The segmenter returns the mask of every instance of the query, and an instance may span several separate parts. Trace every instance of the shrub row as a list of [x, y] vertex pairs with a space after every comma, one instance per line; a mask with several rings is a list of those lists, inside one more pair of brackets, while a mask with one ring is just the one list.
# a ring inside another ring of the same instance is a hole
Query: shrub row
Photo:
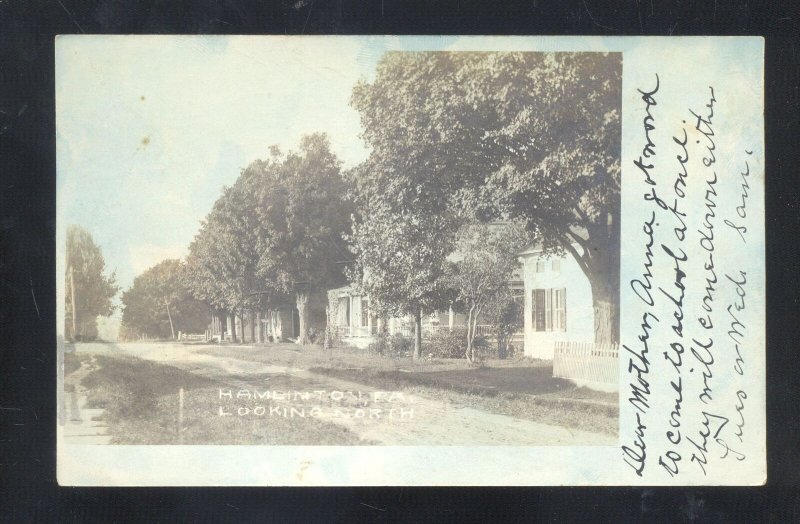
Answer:
[[[466, 328], [457, 328], [452, 331], [443, 330], [432, 333], [423, 338], [422, 355], [434, 358], [446, 359], [453, 358], [464, 358], [466, 350]], [[391, 335], [384, 332], [376, 335], [374, 340], [368, 346], [367, 351], [373, 354], [396, 358], [409, 357], [413, 352], [414, 340], [410, 337], [405, 337], [398, 333]], [[479, 335], [474, 342], [478, 354], [484, 358], [495, 358], [499, 356], [496, 344]], [[514, 347], [509, 347], [509, 352], [504, 356], [508, 358], [513, 357]]]

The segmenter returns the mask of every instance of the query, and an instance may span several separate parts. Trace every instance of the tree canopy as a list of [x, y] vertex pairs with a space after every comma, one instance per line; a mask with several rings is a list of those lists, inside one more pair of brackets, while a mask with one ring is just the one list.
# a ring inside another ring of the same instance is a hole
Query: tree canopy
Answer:
[[328, 139], [324, 134], [313, 134], [302, 137], [298, 150], [283, 155], [274, 145], [267, 160], [256, 160], [243, 170], [233, 186], [224, 189], [191, 245], [187, 261], [189, 287], [195, 296], [218, 308], [233, 312], [271, 307], [285, 303], [292, 296], [300, 313], [300, 343], [307, 342], [306, 311], [309, 294], [315, 290], [322, 290], [342, 284], [344, 264], [350, 258], [344, 239], [349, 230], [350, 218], [346, 185], [340, 171], [340, 162], [331, 151]]
[[187, 260], [186, 283], [192, 295], [217, 309], [240, 315], [247, 309], [258, 308], [268, 302], [271, 297], [252, 293], [265, 288], [257, 273], [263, 234], [258, 221], [253, 194], [259, 184], [264, 162], [256, 161], [243, 170], [232, 187], [226, 187], [203, 222], [199, 231], [190, 245]]
[[209, 323], [210, 309], [207, 304], [194, 298], [186, 285], [185, 266], [179, 259], [167, 259], [154, 266], [135, 278], [132, 287], [122, 293], [122, 317], [121, 334], [129, 340], [143, 336], [154, 338], [169, 338], [179, 331], [187, 333], [203, 333]]
[[[448, 191], [436, 177], [437, 173], [433, 168], [422, 163], [409, 163], [408, 158], [394, 150], [383, 150], [383, 154], [373, 153], [365, 162], [349, 173], [351, 179], [356, 212], [353, 217], [352, 247], [356, 261], [350, 269], [350, 277], [362, 291], [369, 295], [373, 309], [383, 316], [413, 315], [415, 320], [414, 358], [419, 358], [421, 351], [421, 318], [423, 310], [432, 310], [448, 306], [451, 297], [444, 278], [447, 266], [447, 256], [453, 251], [459, 215], [442, 212], [442, 204], [449, 198]], [[358, 95], [356, 90], [353, 103], [358, 106]]]
[[340, 162], [332, 151], [326, 134], [304, 135], [297, 150], [288, 152], [284, 157], [276, 147], [272, 148], [270, 159], [263, 163], [262, 174], [253, 194], [259, 233], [260, 257], [258, 261], [258, 276], [278, 293], [294, 295], [299, 314], [300, 332], [299, 344], [307, 343], [306, 313], [309, 293], [330, 288], [344, 283], [343, 266], [349, 259], [349, 253], [344, 239], [350, 230], [350, 211], [347, 199], [347, 187], [341, 173]]
[[595, 309], [595, 339], [600, 342], [618, 341], [620, 162], [621, 55], [614, 53], [536, 53], [514, 52], [468, 53], [430, 52], [388, 52], [380, 62], [373, 83], [361, 82], [354, 88], [352, 104], [360, 112], [364, 137], [372, 151], [362, 171], [367, 177], [360, 185], [403, 210], [423, 201], [420, 212], [441, 217], [472, 216], [484, 220], [518, 220], [539, 239], [546, 253], [569, 251], [591, 282]]
[[114, 273], [105, 275], [105, 261], [101, 251], [88, 231], [77, 225], [70, 225], [67, 229], [66, 241], [65, 336], [68, 340], [94, 340], [97, 336], [96, 316], [111, 316], [115, 307], [112, 300], [119, 290]]

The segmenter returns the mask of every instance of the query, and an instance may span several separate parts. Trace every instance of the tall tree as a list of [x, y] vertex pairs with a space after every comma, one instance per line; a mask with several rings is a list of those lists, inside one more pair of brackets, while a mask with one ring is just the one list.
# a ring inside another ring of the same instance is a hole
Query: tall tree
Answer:
[[186, 286], [184, 274], [186, 270], [185, 265], [178, 259], [167, 259], [154, 266], [135, 278], [132, 287], [123, 293], [121, 299], [123, 310], [121, 331], [129, 337], [145, 336], [157, 338], [173, 338], [178, 331], [190, 333], [203, 332], [207, 327], [211, 310], [207, 304], [194, 298]]
[[444, 278], [446, 273], [446, 259], [452, 248], [447, 221], [433, 215], [427, 219], [416, 215], [406, 215], [373, 201], [368, 213], [355, 222], [352, 236], [355, 262], [349, 273], [359, 289], [370, 297], [370, 306], [374, 312], [383, 317], [410, 315], [414, 317], [414, 358], [418, 359], [421, 355], [423, 311], [430, 311], [447, 307], [450, 299]]
[[[187, 284], [194, 296], [210, 305], [240, 317], [244, 323], [244, 315], [247, 310], [260, 307], [264, 300], [264, 296], [252, 293], [265, 287], [257, 275], [257, 265], [260, 258], [259, 249], [259, 239], [260, 231], [252, 193], [262, 170], [260, 162], [255, 162], [245, 169], [232, 187], [226, 187], [201, 225], [200, 230], [191, 244], [187, 261]], [[235, 341], [237, 336], [234, 326], [232, 334]]]
[[278, 293], [294, 295], [299, 319], [299, 344], [308, 344], [308, 329], [307, 325], [309, 296], [313, 291], [329, 289], [344, 282], [343, 269], [349, 255], [344, 238], [349, 232], [350, 212], [347, 200], [347, 188], [340, 169], [340, 162], [331, 150], [327, 136], [323, 134], [313, 134], [302, 137], [298, 150], [283, 155], [273, 146], [271, 158], [263, 165], [262, 176], [255, 191], [257, 212], [259, 219], [260, 243], [259, 276]]
[[457, 213], [442, 211], [451, 197], [451, 191], [439, 173], [445, 167], [424, 151], [401, 147], [376, 129], [381, 116], [371, 113], [380, 109], [370, 106], [372, 99], [363, 92], [364, 85], [355, 88], [352, 104], [362, 112], [363, 136], [373, 151], [365, 162], [350, 172], [357, 213], [354, 214], [352, 244], [356, 260], [350, 276], [370, 298], [372, 309], [384, 316], [412, 315], [415, 323], [414, 358], [420, 358], [422, 339], [422, 311], [447, 307], [449, 297], [444, 278], [448, 256], [454, 248], [455, 232], [461, 219]]
[[110, 316], [114, 310], [112, 300], [119, 290], [114, 273], [105, 275], [105, 261], [101, 251], [94, 241], [90, 233], [80, 226], [70, 225], [67, 230], [66, 240], [65, 337], [69, 340], [94, 340], [97, 336], [96, 317], [101, 316]]
[[474, 342], [478, 323], [487, 306], [496, 301], [495, 307], [500, 307], [499, 295], [508, 290], [508, 283], [514, 272], [519, 266], [518, 255], [532, 240], [523, 228], [514, 223], [494, 224], [467, 223], [460, 228], [453, 262], [448, 273], [447, 282], [457, 293], [458, 300], [463, 304], [467, 314], [466, 358], [471, 362], [476, 362]]
[[365, 140], [373, 147], [369, 162], [390, 174], [403, 170], [397, 160], [406, 159], [402, 166], [426, 170], [443, 192], [439, 214], [470, 210], [481, 219], [518, 219], [541, 240], [545, 253], [568, 252], [573, 256], [591, 283], [594, 312], [595, 339], [599, 342], [619, 341], [619, 254], [621, 55], [616, 53], [527, 53], [523, 52], [459, 53], [433, 52], [411, 53], [390, 52], [380, 61], [374, 83], [360, 82], [354, 89], [353, 104], [360, 113]]

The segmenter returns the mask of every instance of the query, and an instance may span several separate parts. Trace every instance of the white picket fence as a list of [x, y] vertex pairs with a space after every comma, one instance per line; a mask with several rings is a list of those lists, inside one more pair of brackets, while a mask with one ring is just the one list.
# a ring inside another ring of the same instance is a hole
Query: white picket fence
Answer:
[[346, 338], [357, 337], [370, 337], [377, 334], [377, 326], [336, 326], [340, 337]]
[[210, 340], [210, 331], [206, 329], [206, 332], [202, 334], [194, 334], [178, 332], [178, 340], [181, 341], [197, 342], [198, 341], [206, 341]]
[[556, 341], [553, 365], [553, 376], [572, 380], [593, 382], [616, 385], [619, 379], [619, 348], [618, 344], [596, 344], [592, 342], [582, 342]]

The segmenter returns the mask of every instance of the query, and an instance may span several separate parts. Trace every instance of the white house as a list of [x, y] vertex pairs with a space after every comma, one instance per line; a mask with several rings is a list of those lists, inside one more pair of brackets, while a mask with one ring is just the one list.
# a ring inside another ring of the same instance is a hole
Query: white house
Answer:
[[554, 359], [555, 341], [591, 342], [594, 340], [594, 318], [591, 287], [588, 279], [571, 255], [544, 257], [540, 248], [534, 247], [520, 254], [522, 266], [525, 296], [524, 311], [524, 356], [542, 359]]
[[[365, 347], [374, 340], [376, 335], [382, 330], [384, 321], [376, 316], [370, 309], [368, 296], [359, 294], [352, 286], [345, 286], [328, 291], [329, 321], [338, 334], [342, 341], [357, 347]], [[438, 329], [452, 329], [456, 327], [463, 327], [466, 323], [466, 315], [451, 310], [445, 311], [423, 312], [422, 323], [423, 333], [429, 333]], [[409, 337], [413, 335], [414, 323], [412, 316], [407, 316], [387, 319], [385, 328], [388, 335], [399, 334]]]

